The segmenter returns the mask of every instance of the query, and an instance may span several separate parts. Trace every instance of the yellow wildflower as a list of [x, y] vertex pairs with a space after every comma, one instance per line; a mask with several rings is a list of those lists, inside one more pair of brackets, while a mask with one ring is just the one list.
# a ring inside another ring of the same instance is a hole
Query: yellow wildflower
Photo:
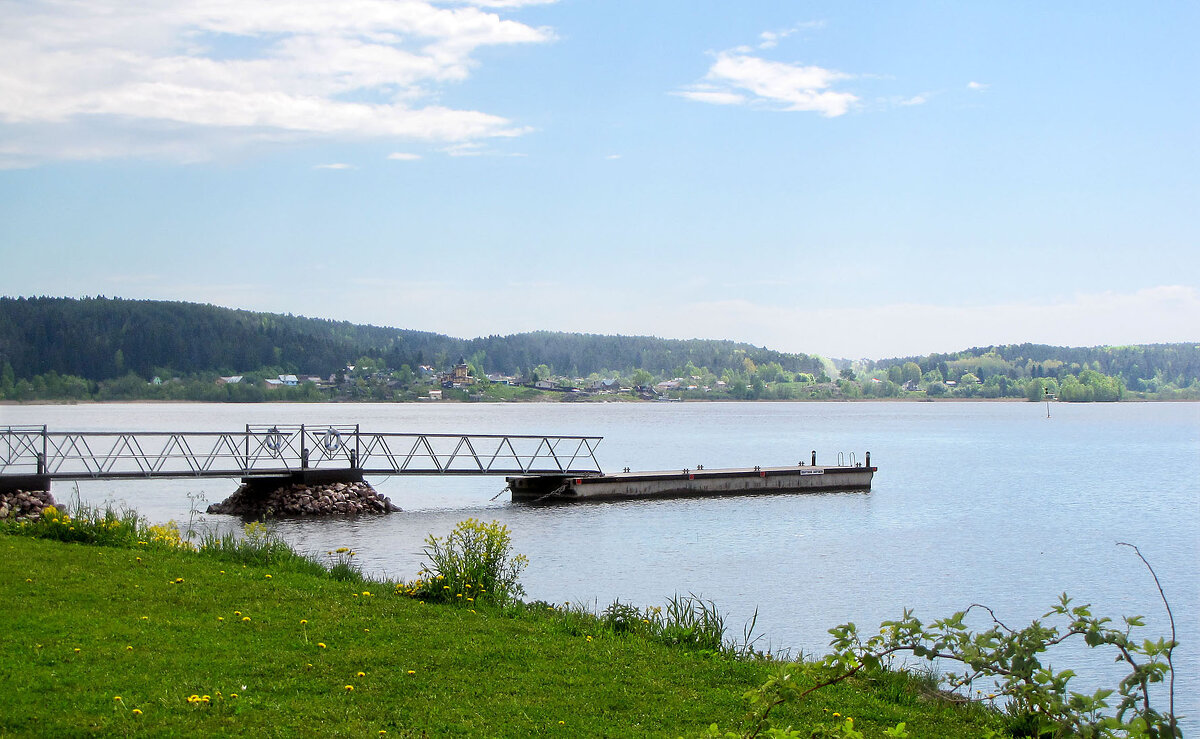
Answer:
[[122, 697], [118, 695], [113, 697], [114, 702], [122, 702]]
[[135, 709], [137, 708], [131, 710], [132, 715], [138, 716], [142, 715], [143, 712], [139, 709]]
[[357, 677], [365, 677], [365, 672], [361, 671], [360, 671], [356, 673], [357, 675]]
[[317, 645], [319, 648], [324, 649], [326, 648], [326, 644], [321, 642], [317, 643]]
[[407, 673], [409, 675], [415, 675], [417, 671], [413, 670], [408, 670]]
[[352, 685], [344, 685], [346, 692], [350, 692], [354, 690], [354, 686]]
[[247, 617], [243, 617], [242, 620], [244, 622], [249, 622], [251, 621], [250, 617], [246, 616]]
[[305, 625], [309, 622], [305, 619], [301, 619], [299, 623], [301, 624], [299, 625]]

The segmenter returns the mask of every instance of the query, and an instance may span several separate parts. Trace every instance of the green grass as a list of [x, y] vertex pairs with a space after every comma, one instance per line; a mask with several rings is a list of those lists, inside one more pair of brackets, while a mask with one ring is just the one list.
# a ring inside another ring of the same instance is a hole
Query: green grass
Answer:
[[[390, 583], [344, 582], [297, 567], [243, 564], [208, 555], [166, 548], [118, 548], [0, 534], [0, 734], [70, 736], [83, 734], [305, 736], [502, 736], [696, 736], [712, 723], [735, 730], [745, 712], [742, 693], [764, 681], [770, 665], [700, 650], [672, 647], [642, 636], [589, 629], [587, 617], [542, 606], [476, 609], [423, 603], [395, 593]], [[832, 712], [851, 715], [867, 737], [905, 720], [913, 737], [977, 737], [995, 718], [980, 710], [965, 711], [920, 694], [921, 680], [899, 673], [886, 673], [821, 692], [803, 706], [783, 706], [771, 715], [777, 726], [833, 726]], [[188, 702], [192, 696], [208, 696], [208, 702]]]

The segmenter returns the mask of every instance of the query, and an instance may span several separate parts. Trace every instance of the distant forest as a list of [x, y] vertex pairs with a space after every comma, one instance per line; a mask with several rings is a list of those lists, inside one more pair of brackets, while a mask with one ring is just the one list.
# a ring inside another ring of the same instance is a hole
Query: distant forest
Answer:
[[298, 373], [328, 376], [365, 355], [388, 367], [431, 365], [441, 369], [465, 356], [490, 371], [515, 376], [545, 364], [561, 375], [586, 376], [595, 373], [629, 374], [641, 368], [658, 377], [690, 364], [707, 367], [718, 374], [727, 369], [742, 369], [746, 357], [758, 364], [777, 363], [790, 372], [820, 372], [821, 358], [778, 352], [742, 343], [708, 340], [671, 340], [641, 336], [615, 336], [546, 332], [463, 339], [432, 333], [294, 316], [253, 312], [192, 303], [102, 298], [76, 299], [37, 297], [33, 298], [0, 298], [0, 365], [9, 364], [16, 379], [29, 378], [52, 371], [98, 381], [133, 373], [143, 377], [205, 373], [232, 374], [269, 368]]
[[[484, 375], [502, 375], [527, 382], [553, 380], [557, 391], [584, 390], [602, 380], [642, 389], [633, 395], [682, 399], [1026, 398], [1054, 397], [1070, 401], [1112, 401], [1126, 399], [1200, 399], [1200, 344], [1175, 344], [1070, 348], [1031, 344], [977, 347], [954, 353], [866, 361], [831, 360], [815, 355], [785, 353], [730, 341], [540, 332], [462, 339], [434, 333], [241, 310], [192, 303], [104, 298], [33, 298], [0, 298], [0, 400], [67, 399], [318, 400], [339, 399], [408, 400], [427, 397], [437, 375], [464, 359], [478, 385], [448, 389], [444, 397], [462, 400], [545, 398], [532, 388], [513, 389], [506, 381], [489, 384]], [[315, 378], [292, 387], [272, 388], [273, 377], [286, 373]], [[244, 375], [244, 381], [224, 383], [222, 376]]]

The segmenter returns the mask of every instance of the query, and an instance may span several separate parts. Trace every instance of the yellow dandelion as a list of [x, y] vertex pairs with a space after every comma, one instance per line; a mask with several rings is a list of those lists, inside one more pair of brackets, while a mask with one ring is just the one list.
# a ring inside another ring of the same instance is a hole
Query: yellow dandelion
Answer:
[[353, 685], [345, 685], [344, 687], [347, 692], [351, 692], [355, 689]]
[[239, 694], [235, 693], [231, 693], [230, 696], [230, 698], [237, 698]]
[[32, 580], [29, 578], [27, 578], [25, 582], [28, 583], [32, 583]]
[[[443, 586], [443, 590], [447, 590], [447, 591], [451, 589], [449, 586]], [[31, 582], [29, 581], [27, 580], [27, 582]]]
[[80, 653], [81, 651], [81, 649], [77, 647], [73, 649], [75, 653]]
[[360, 671], [356, 673], [357, 677], [365, 677], [365, 672], [361, 671]]
[[415, 675], [417, 671], [413, 670], [408, 670], [407, 673], [409, 675]]
[[308, 623], [307, 619], [301, 619], [299, 623], [301, 624], [299, 625], [305, 625]]
[[142, 558], [141, 557], [137, 557], [135, 558], [137, 562], [141, 562], [142, 560]]
[[224, 621], [224, 617], [222, 617], [218, 616], [217, 619], [219, 621]]
[[466, 600], [473, 603], [474, 602], [474, 598], [468, 597]]
[[143, 616], [142, 615], [141, 620], [148, 620], [148, 616]]
[[327, 644], [320, 642], [318, 643], [317, 644], [318, 648], [325, 649]]
[[240, 616], [243, 614], [239, 611], [234, 611], [234, 616]]
[[143, 712], [139, 709], [136, 708], [131, 711], [132, 715], [136, 716], [140, 716]]
[[177, 578], [173, 581], [177, 584], [180, 584], [184, 582], [184, 579], [182, 578]]
[[588, 642], [592, 642], [593, 641], [592, 636], [588, 635], [586, 638], [587, 643]]
[[122, 702], [122, 697], [118, 695], [113, 697], [114, 702]]
[[469, 612], [473, 614], [476, 614], [476, 611], [473, 609], [469, 609]]
[[251, 621], [250, 617], [246, 616], [247, 617], [243, 617], [242, 620], [244, 622], [249, 622]]
[[835, 718], [837, 718], [841, 717], [841, 714], [839, 712], [835, 712], [831, 715]]
[[369, 628], [365, 628], [363, 629], [364, 633], [369, 633], [370, 629]]
[[128, 651], [132, 651], [133, 649], [132, 645], [127, 645], [126, 650]]
[[266, 574], [265, 577], [265, 579], [272, 579], [272, 575], [270, 574]]

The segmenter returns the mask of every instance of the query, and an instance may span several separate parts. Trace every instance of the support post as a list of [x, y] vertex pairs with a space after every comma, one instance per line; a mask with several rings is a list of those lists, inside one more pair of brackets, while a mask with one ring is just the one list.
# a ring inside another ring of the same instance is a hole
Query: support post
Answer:
[[307, 441], [305, 429], [305, 425], [301, 423], [300, 430], [300, 464], [302, 471], [308, 468], [309, 453], [307, 447]]
[[250, 463], [250, 427], [247, 423], [245, 430], [244, 446], [245, 450], [243, 462], [243, 472], [248, 474]]
[[43, 425], [42, 430], [42, 450], [38, 462], [39, 471], [38, 475], [45, 474], [44, 470], [45, 470], [48, 452], [48, 429], [47, 425]]
[[357, 469], [360, 456], [360, 424], [355, 424], [355, 445], [354, 452], [351, 458], [351, 469]]
[[811, 464], [812, 466], [816, 466], [816, 452], [814, 449], [811, 454]]

